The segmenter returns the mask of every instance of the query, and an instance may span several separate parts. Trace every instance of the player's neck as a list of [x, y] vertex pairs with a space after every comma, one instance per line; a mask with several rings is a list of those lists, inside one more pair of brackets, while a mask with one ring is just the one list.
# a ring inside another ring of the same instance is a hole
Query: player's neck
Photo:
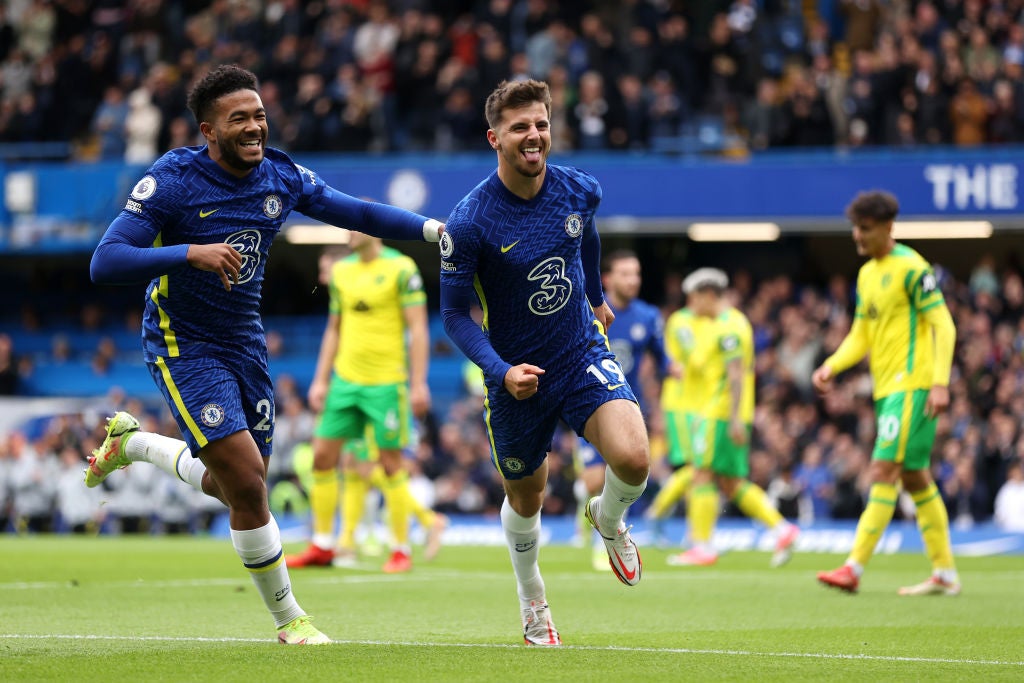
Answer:
[[611, 292], [607, 292], [606, 294], [608, 302], [614, 309], [623, 310], [627, 308], [630, 303], [629, 299], [619, 296]]
[[364, 246], [357, 251], [360, 261], [367, 263], [372, 261], [379, 257], [383, 246], [381, 243], [372, 243]]
[[890, 254], [891, 254], [894, 249], [896, 244], [894, 239], [890, 239], [883, 248], [882, 248], [876, 253], [872, 255], [872, 258], [876, 260], [881, 260]]
[[509, 192], [523, 199], [528, 200], [533, 199], [542, 189], [546, 173], [546, 165], [542, 172], [536, 177], [524, 176], [509, 165], [499, 164], [498, 171], [498, 176]]

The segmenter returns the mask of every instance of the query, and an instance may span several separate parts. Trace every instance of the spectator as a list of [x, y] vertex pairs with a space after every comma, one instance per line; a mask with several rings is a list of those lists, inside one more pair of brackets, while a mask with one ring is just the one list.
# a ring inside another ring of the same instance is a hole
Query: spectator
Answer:
[[148, 165], [159, 156], [158, 137], [161, 129], [162, 117], [160, 110], [153, 102], [149, 90], [144, 87], [140, 87], [131, 92], [128, 98], [128, 111], [124, 122], [123, 131], [126, 141], [126, 147], [124, 151], [124, 159], [126, 163], [133, 164]]
[[1017, 532], [1024, 532], [1024, 467], [1020, 458], [1016, 458], [1008, 464], [1006, 481], [1001, 487], [996, 495], [994, 520], [1003, 530]]

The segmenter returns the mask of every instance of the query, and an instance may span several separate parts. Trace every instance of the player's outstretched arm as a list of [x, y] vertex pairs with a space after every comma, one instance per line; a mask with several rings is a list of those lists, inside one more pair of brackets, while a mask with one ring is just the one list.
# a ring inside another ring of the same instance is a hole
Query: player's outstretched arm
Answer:
[[110, 224], [93, 254], [90, 265], [90, 277], [96, 284], [129, 284], [150, 281], [188, 263], [189, 244], [163, 247], [151, 247], [158, 231], [156, 227], [143, 224], [120, 215]]
[[358, 199], [325, 185], [321, 191], [301, 212], [308, 216], [336, 226], [350, 228], [379, 238], [401, 240], [423, 240], [437, 243], [443, 230], [443, 223], [410, 211], [386, 204]]

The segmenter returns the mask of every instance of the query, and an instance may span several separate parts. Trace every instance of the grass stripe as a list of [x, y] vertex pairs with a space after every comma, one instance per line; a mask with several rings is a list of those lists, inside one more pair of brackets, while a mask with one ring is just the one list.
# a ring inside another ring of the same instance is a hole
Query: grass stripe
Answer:
[[[1024, 667], [1024, 661], [1014, 660], [987, 660], [873, 655], [850, 653], [780, 652], [761, 652], [748, 650], [609, 646], [564, 645], [554, 650], [643, 653], [778, 658], [800, 658], [838, 660], [855, 660], [912, 663]], [[277, 643], [275, 639], [260, 638], [144, 636], [129, 636], [90, 634], [0, 634], [0, 639], [17, 640], [21, 639], [52, 640], [86, 640], [132, 642], [150, 642], [266, 643]], [[331, 644], [421, 648], [503, 649], [523, 649], [527, 646], [518, 644], [437, 642], [382, 640], [345, 640], [337, 639]]]

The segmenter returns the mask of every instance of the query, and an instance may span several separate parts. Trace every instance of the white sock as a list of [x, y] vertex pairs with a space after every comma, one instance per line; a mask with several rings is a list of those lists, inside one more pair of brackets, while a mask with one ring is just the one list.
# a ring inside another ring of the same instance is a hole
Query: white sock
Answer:
[[184, 441], [149, 432], [136, 432], [130, 437], [125, 446], [125, 453], [130, 460], [148, 462], [191, 485], [202, 493], [202, 478], [207, 468], [199, 458], [195, 458]]
[[596, 521], [601, 529], [618, 529], [622, 523], [625, 513], [631, 504], [637, 500], [646, 488], [646, 480], [640, 485], [629, 485], [622, 481], [613, 471], [610, 466], [606, 466], [604, 487], [598, 501], [596, 512]]
[[232, 542], [236, 552], [249, 572], [255, 585], [278, 628], [305, 614], [292, 595], [290, 580], [284, 559], [279, 528], [272, 515], [270, 521], [262, 527], [250, 530], [230, 530]]
[[540, 512], [529, 518], [523, 517], [514, 511], [506, 497], [503, 503], [500, 516], [517, 582], [517, 590], [521, 603], [528, 605], [530, 601], [544, 598], [545, 588], [539, 569], [539, 552]]

